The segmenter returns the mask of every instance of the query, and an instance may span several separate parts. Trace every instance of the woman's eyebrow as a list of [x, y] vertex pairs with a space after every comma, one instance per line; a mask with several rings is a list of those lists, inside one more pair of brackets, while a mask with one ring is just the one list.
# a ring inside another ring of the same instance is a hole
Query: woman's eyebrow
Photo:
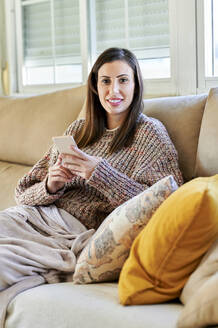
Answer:
[[128, 76], [130, 75], [126, 73], [122, 74], [121, 74], [116, 77]]
[[[122, 74], [121, 74], [116, 77], [128, 76], [130, 75], [126, 73]], [[112, 78], [109, 76], [103, 75], [101, 76], [99, 77], [101, 78]]]

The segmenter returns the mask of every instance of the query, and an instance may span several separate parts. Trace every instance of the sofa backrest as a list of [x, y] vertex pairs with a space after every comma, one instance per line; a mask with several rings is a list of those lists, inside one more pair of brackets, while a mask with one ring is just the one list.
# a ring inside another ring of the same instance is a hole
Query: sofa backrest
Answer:
[[[179, 160], [179, 165], [185, 181], [188, 181], [196, 176], [196, 172], [195, 168], [196, 164], [196, 156], [198, 145], [198, 140], [201, 127], [201, 123], [207, 98], [207, 94], [203, 94], [199, 95], [181, 96], [146, 99], [144, 99], [144, 113], [149, 116], [159, 119], [165, 126], [178, 152]], [[85, 107], [84, 105], [78, 117], [81, 118], [85, 116]]]
[[[78, 117], [83, 106], [82, 116], [84, 115], [84, 102], [86, 95], [86, 86], [80, 87], [62, 90], [47, 94], [26, 98], [0, 98], [0, 160], [28, 165], [34, 165], [36, 161], [40, 159], [52, 143], [52, 136], [58, 135], [62, 135], [69, 124]], [[179, 162], [185, 181], [191, 180], [195, 175], [196, 156], [201, 123], [205, 105], [207, 99], [207, 95], [194, 95], [192, 96], [185, 96], [169, 97], [148, 99], [144, 100], [144, 113], [149, 116], [159, 119], [166, 127], [171, 138], [174, 143], [179, 155]], [[204, 135], [207, 134], [204, 127]]]
[[9, 162], [13, 162], [28, 165], [33, 165], [42, 157], [52, 143], [52, 136], [62, 135], [65, 130], [71, 122], [75, 120], [81, 110], [86, 94], [86, 86], [79, 87], [62, 90], [51, 93], [25, 98], [0, 98], [0, 160]]
[[180, 169], [181, 169], [185, 181], [189, 180], [195, 176], [195, 168], [197, 148], [202, 118], [207, 97], [207, 95], [193, 95], [189, 96], [165, 97], [164, 98], [148, 99], [144, 100], [144, 113], [149, 116], [159, 119], [165, 126], [178, 152]]
[[202, 121], [199, 139], [197, 153], [196, 163], [196, 167], [195, 176], [209, 176], [213, 175], [218, 174], [218, 88], [212, 88], [209, 93], [206, 104]]

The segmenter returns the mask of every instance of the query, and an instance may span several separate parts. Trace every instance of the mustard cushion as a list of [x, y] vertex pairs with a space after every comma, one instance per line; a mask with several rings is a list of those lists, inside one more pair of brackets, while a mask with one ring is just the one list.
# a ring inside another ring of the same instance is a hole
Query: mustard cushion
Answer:
[[170, 300], [178, 297], [190, 274], [195, 270], [204, 254], [209, 248], [218, 236], [218, 174], [213, 177], [205, 178], [197, 178], [185, 184], [172, 194], [169, 198], [165, 200], [152, 217], [147, 225], [136, 238], [131, 248], [130, 254], [123, 267], [120, 275], [119, 286], [119, 296], [121, 304], [141, 304], [158, 303]]

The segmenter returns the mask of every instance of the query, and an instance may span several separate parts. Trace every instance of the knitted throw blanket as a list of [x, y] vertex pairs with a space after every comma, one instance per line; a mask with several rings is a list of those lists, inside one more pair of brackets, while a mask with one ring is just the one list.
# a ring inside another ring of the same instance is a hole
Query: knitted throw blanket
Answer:
[[56, 283], [66, 281], [72, 281], [72, 278], [76, 263], [76, 259], [80, 252], [84, 247], [95, 230], [88, 230], [76, 219], [65, 211], [52, 205], [47, 207], [16, 206], [0, 212], [0, 328], [3, 328], [8, 304], [17, 294], [27, 289], [46, 283]]

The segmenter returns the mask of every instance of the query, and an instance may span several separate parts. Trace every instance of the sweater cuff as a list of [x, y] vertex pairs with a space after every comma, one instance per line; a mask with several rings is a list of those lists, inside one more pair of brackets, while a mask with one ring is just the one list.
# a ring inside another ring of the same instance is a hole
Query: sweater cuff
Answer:
[[47, 177], [42, 181], [40, 182], [35, 184], [31, 187], [26, 190], [25, 193], [18, 198], [18, 202], [24, 204], [33, 206], [38, 205], [48, 205], [52, 203], [61, 197], [64, 193], [64, 188], [54, 194], [50, 194], [47, 189], [46, 187]]
[[47, 176], [44, 180], [37, 185], [36, 184], [36, 189], [33, 196], [34, 197], [34, 201], [36, 204], [37, 205], [47, 205], [52, 203], [56, 200], [60, 198], [64, 193], [64, 188], [53, 194], [50, 194], [47, 189]]
[[145, 189], [145, 187], [134, 181], [129, 177], [113, 168], [107, 161], [103, 159], [98, 165], [89, 179], [88, 184], [92, 186], [99, 191], [105, 195], [108, 199], [114, 206], [118, 206], [122, 203], [131, 198]]

